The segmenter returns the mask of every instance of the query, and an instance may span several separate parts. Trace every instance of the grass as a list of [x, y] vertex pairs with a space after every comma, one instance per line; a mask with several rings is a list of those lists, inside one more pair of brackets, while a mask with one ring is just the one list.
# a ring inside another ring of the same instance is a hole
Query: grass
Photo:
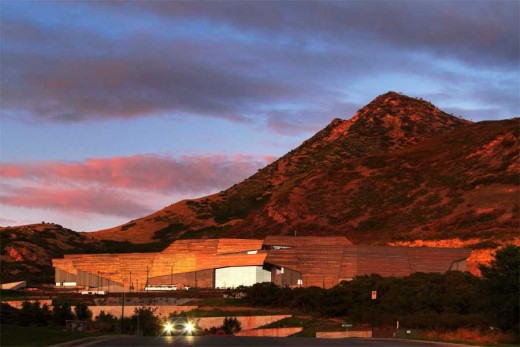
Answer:
[[23, 300], [28, 299], [28, 297], [26, 293], [20, 291], [14, 290], [0, 290], [0, 299], [3, 300]]
[[14, 325], [2, 324], [0, 334], [0, 344], [3, 346], [47, 346], [83, 338], [106, 335], [106, 334], [83, 332], [74, 332], [52, 329], [44, 327], [25, 327]]

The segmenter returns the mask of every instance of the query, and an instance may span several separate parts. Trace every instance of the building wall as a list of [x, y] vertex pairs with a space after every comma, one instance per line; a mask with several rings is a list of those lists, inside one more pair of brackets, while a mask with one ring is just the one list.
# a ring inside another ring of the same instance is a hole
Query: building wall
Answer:
[[57, 283], [70, 282], [77, 282], [77, 275], [73, 274], [58, 268], [55, 268], [55, 282]]
[[190, 272], [184, 273], [179, 273], [171, 275], [166, 275], [155, 277], [149, 278], [149, 284], [154, 285], [167, 285], [171, 284], [178, 285], [182, 285], [190, 287], [201, 288], [212, 288], [214, 284], [214, 270], [203, 270], [201, 271]]
[[301, 332], [303, 329], [303, 327], [286, 327], [284, 328], [264, 328], [260, 329], [242, 330], [234, 335], [239, 336], [255, 336], [276, 337], [287, 337], [294, 334]]
[[271, 271], [271, 281], [279, 286], [286, 287], [284, 286], [293, 287], [298, 286], [298, 280], [302, 278], [300, 272], [292, 270], [288, 268], [284, 268], [282, 273], [282, 269], [274, 267]]

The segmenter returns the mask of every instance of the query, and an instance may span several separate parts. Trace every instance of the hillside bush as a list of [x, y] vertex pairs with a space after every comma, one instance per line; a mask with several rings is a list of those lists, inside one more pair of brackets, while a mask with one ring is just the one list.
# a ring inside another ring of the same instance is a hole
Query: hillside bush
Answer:
[[482, 292], [487, 300], [486, 314], [490, 319], [493, 325], [506, 332], [512, 332], [519, 335], [520, 327], [520, 246], [509, 245], [496, 252], [495, 259], [489, 266], [479, 266], [484, 280], [481, 283]]

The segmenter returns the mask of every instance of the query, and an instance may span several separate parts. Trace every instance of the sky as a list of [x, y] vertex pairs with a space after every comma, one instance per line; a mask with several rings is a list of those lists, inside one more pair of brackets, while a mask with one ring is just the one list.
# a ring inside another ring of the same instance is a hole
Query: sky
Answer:
[[506, 119], [520, 116], [519, 1], [212, 1], [1, 1], [0, 13], [0, 226], [53, 222], [78, 231], [92, 231], [116, 226], [146, 215], [178, 201], [221, 191], [249, 176], [302, 143], [337, 117], [347, 119], [377, 96], [391, 90], [428, 100], [443, 110], [473, 121]]

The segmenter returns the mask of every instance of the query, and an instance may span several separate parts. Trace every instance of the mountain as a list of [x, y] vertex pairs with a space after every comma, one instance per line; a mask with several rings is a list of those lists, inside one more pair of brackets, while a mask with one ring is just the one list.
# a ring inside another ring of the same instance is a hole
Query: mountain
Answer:
[[471, 272], [478, 273], [477, 264], [489, 261], [494, 250], [505, 243], [520, 244], [519, 233], [519, 119], [473, 123], [447, 114], [428, 102], [390, 91], [378, 97], [361, 109], [349, 120], [334, 119], [329, 125], [295, 149], [247, 179], [219, 193], [196, 199], [180, 201], [150, 215], [114, 228], [88, 233], [78, 233], [54, 224], [45, 224], [0, 228], [2, 267], [2, 281], [32, 278], [38, 283], [44, 273], [52, 277], [50, 259], [68, 253], [134, 252], [159, 251], [175, 239], [227, 237], [260, 238], [270, 235], [343, 235], [358, 244], [382, 244], [412, 246], [469, 247], [474, 249], [468, 262]]
[[378, 97], [361, 109], [349, 120], [334, 119], [329, 125], [298, 147], [249, 178], [219, 193], [197, 199], [180, 201], [155, 213], [115, 228], [90, 233], [89, 237], [142, 243], [170, 241], [181, 238], [235, 237], [256, 238], [274, 234], [289, 235], [344, 235], [355, 243], [382, 244], [419, 240], [472, 239], [477, 248], [515, 238], [519, 219], [518, 206], [518, 132], [518, 119], [475, 123], [447, 114], [428, 102], [390, 91]]

